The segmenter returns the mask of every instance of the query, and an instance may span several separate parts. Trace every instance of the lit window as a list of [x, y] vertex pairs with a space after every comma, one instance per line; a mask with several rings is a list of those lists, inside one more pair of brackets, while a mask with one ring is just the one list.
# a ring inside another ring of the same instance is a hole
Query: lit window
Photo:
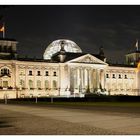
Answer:
[[33, 89], [33, 81], [31, 80], [29, 80], [29, 89]]
[[53, 80], [53, 89], [57, 89], [57, 81], [55, 80]]
[[45, 89], [49, 89], [49, 81], [47, 80], [45, 80]]
[[37, 89], [41, 89], [41, 81], [39, 80], [37, 80]]

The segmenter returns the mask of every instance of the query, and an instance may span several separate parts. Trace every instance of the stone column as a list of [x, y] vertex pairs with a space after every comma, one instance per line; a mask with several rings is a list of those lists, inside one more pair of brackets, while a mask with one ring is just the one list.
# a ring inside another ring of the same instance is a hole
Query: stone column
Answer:
[[140, 95], [140, 69], [137, 73], [137, 91], [138, 89], [137, 94], [138, 95]]
[[104, 89], [105, 87], [105, 81], [104, 70], [101, 70], [100, 73], [100, 78], [101, 88]]
[[75, 92], [76, 87], [77, 89], [77, 73], [76, 69], [73, 69], [73, 73], [72, 71], [73, 77], [73, 85], [72, 83], [73, 87], [73, 91]]
[[70, 92], [70, 82], [71, 76], [70, 71], [70, 67], [68, 67], [68, 79], [67, 77], [68, 83], [68, 89]]
[[96, 85], [96, 70], [94, 69], [92, 70], [93, 82], [93, 91], [97, 88]]
[[76, 67], [75, 72], [75, 80], [76, 80], [75, 84], [75, 88], [78, 88], [78, 72]]
[[29, 85], [28, 84], [29, 81], [28, 76], [28, 69], [29, 68], [25, 67], [25, 88], [28, 88]]
[[[49, 72], [50, 82], [50, 94], [52, 94], [52, 89], [53, 91], [52, 87], [53, 89], [52, 84], [52, 72], [53, 72], [52, 68], [49, 68]], [[60, 70], [60, 77], [61, 75], [61, 68]]]
[[37, 73], [37, 72], [39, 69], [38, 70], [35, 66], [32, 70], [33, 74], [33, 86], [34, 90], [37, 90], [37, 75], [36, 77]]
[[89, 75], [90, 77], [89, 73], [89, 69], [87, 69], [87, 91], [89, 94], [90, 90], [90, 78]]
[[18, 87], [19, 87], [19, 79], [17, 78], [19, 75], [19, 67], [14, 65], [12, 65], [11, 70], [12, 74], [11, 72], [11, 77], [12, 83], [11, 81], [11, 86], [15, 88]]
[[78, 92], [80, 89], [80, 70], [78, 66], [77, 71], [77, 82]]
[[97, 89], [100, 89], [100, 70], [98, 68], [96, 71], [96, 75], [97, 85]]
[[[124, 92], [124, 87], [125, 75], [124, 71], [121, 73], [123, 73], [122, 78], [122, 88]], [[122, 91], [121, 90], [121, 92], [122, 92]]]
[[81, 92], [83, 92], [83, 68], [81, 68]]
[[89, 68], [89, 89], [91, 93], [93, 88], [92, 80], [93, 76], [92, 78], [92, 70], [93, 69]]
[[72, 93], [73, 89], [73, 82], [74, 82], [73, 78], [74, 76], [72, 68], [70, 68], [70, 90]]
[[80, 76], [80, 80], [79, 91], [82, 92], [82, 68], [80, 68], [79, 71]]
[[41, 81], [42, 79], [41, 83], [41, 87], [44, 92], [45, 86], [44, 73], [44, 67], [40, 69], [41, 73]]
[[112, 94], [112, 71], [110, 71], [110, 80], [109, 87], [109, 91], [110, 93], [108, 94]]
[[82, 80], [83, 78], [82, 83], [82, 91], [85, 92], [85, 68], [82, 68]]

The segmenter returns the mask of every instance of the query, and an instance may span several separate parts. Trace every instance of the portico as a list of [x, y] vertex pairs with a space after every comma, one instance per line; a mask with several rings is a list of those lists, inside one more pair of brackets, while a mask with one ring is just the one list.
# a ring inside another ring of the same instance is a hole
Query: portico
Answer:
[[[102, 91], [105, 89], [105, 73], [106, 69], [108, 66], [105, 62], [101, 62], [95, 63], [95, 61], [94, 56], [88, 55], [84, 55], [86, 56], [82, 56], [82, 60], [83, 61], [80, 61], [81, 59], [81, 58], [80, 58], [75, 61], [76, 60], [72, 60], [69, 62], [67, 62], [70, 72], [70, 77], [70, 94], [73, 95], [75, 94], [78, 95], [86, 93], [91, 93], [95, 92]], [[94, 60], [93, 61], [89, 61], [89, 63], [86, 59], [87, 59], [87, 56]], [[87, 61], [85, 63], [84, 60], [85, 60]], [[96, 61], [98, 61], [97, 59]]]

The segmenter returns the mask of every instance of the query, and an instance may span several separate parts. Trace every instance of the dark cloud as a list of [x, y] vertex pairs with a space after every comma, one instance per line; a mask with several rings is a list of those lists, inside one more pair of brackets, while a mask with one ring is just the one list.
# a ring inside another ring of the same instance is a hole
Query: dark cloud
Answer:
[[84, 52], [93, 53], [98, 53], [99, 47], [102, 45], [108, 58], [109, 59], [113, 59], [115, 61], [122, 61], [125, 54], [131, 50], [135, 50], [134, 46], [136, 39], [140, 39], [140, 6], [122, 6], [118, 5], [114, 6], [95, 5], [89, 6], [90, 5], [82, 6], [64, 6], [66, 5], [60, 6], [51, 6], [44, 5], [46, 6], [13, 6], [9, 8], [4, 9], [0, 9], [1, 11], [1, 15], [5, 16], [6, 28], [7, 28], [6, 33], [7, 37], [17, 39], [19, 42], [18, 50], [20, 54], [25, 55], [40, 57], [42, 57], [43, 53], [46, 48], [52, 41], [60, 38], [64, 38], [72, 40], [78, 44]]

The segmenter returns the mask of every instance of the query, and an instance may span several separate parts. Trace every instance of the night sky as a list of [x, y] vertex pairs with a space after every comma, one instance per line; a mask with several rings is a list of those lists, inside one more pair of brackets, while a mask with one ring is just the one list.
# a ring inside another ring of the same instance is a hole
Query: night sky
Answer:
[[6, 26], [6, 37], [15, 39], [19, 42], [18, 47], [18, 52], [21, 56], [25, 56], [41, 58], [42, 57], [46, 47], [53, 41], [59, 39], [69, 39], [73, 41], [79, 45], [83, 52], [91, 53], [95, 53], [95, 54], [99, 52], [99, 47], [103, 45], [105, 54], [108, 60], [119, 63], [123, 62], [125, 54], [131, 51], [137, 49], [133, 46], [135, 46], [136, 39], [140, 39], [140, 6], [116, 6], [118, 5], [110, 6], [105, 6], [101, 5], [99, 6], [95, 5], [75, 6], [71, 5], [63, 6], [58, 5], [56, 6], [24, 6], [12, 6], [4, 7], [0, 6], [0, 15], [4, 17], [3, 20]]

